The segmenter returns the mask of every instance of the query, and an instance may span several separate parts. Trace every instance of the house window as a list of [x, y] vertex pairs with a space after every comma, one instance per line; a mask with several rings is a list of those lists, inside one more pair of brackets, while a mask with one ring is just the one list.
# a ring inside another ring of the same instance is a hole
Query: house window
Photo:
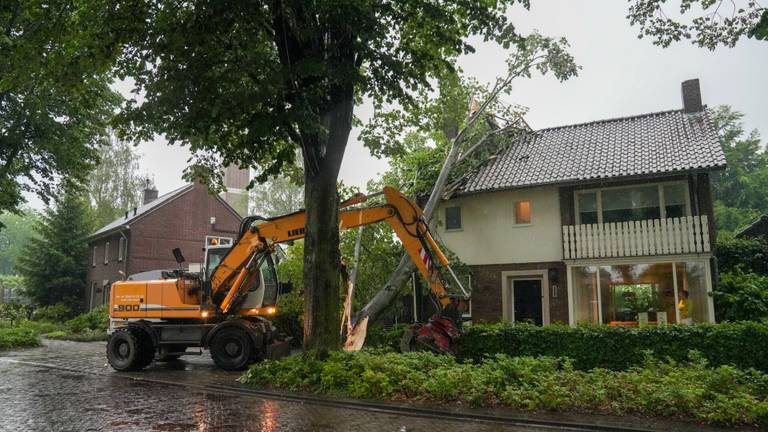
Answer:
[[91, 285], [90, 293], [88, 301], [89, 301], [89, 310], [93, 309], [93, 302], [95, 295], [97, 287], [97, 282], [92, 280]]
[[667, 185], [663, 186], [663, 197], [665, 213], [667, 218], [683, 217], [687, 215], [686, 206], [686, 188], [681, 184], [674, 184], [672, 185]]
[[97, 263], [97, 250], [96, 246], [93, 246], [92, 261], [92, 266], [95, 267]]
[[446, 207], [445, 210], [446, 230], [457, 230], [462, 228], [461, 213], [461, 208], [457, 206], [452, 207]]
[[687, 194], [687, 186], [683, 183], [666, 183], [668, 184], [638, 185], [576, 192], [575, 201], [577, 224], [584, 224], [620, 223], [624, 222], [657, 219], [683, 217], [689, 214]]
[[126, 238], [122, 237], [119, 239], [118, 252], [118, 261], [123, 261], [125, 252], [125, 239]]
[[593, 192], [591, 193], [578, 193], [577, 198], [578, 215], [581, 224], [593, 224], [598, 223], [599, 218], [598, 214], [597, 199], [597, 192]]
[[514, 209], [514, 216], [515, 224], [531, 224], [531, 201], [519, 201], [515, 202]]
[[677, 323], [687, 324], [713, 321], [705, 264], [701, 262], [665, 262], [572, 267], [573, 306], [574, 323], [596, 323], [627, 326], [658, 325]]
[[108, 264], [109, 262], [109, 247], [110, 243], [108, 242], [105, 243], [104, 263], [104, 264]]
[[206, 246], [225, 245], [232, 245], [233, 239], [230, 237], [208, 236], [206, 236]]
[[102, 283], [102, 304], [108, 304], [110, 300], [111, 285], [109, 280], [103, 280]]

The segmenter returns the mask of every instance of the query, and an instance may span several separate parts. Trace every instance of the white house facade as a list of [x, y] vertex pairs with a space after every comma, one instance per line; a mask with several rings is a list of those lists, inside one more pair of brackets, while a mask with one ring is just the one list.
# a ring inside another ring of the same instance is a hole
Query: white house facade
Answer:
[[631, 326], [715, 321], [711, 293], [716, 266], [713, 257], [715, 235], [709, 174], [725, 167], [725, 159], [709, 115], [702, 103], [697, 79], [683, 83], [683, 109], [540, 130], [515, 138], [495, 157], [479, 168], [439, 209], [435, 228], [444, 244], [472, 269], [472, 314], [475, 321], [526, 321], [536, 323], [596, 323]]

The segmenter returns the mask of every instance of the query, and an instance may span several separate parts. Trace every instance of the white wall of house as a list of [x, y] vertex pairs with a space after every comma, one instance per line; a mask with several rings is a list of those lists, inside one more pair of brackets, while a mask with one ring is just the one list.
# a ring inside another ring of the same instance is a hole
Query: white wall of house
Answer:
[[[438, 209], [436, 229], [445, 245], [464, 262], [471, 265], [540, 262], [559, 261], [563, 259], [562, 248], [562, 233], [559, 204], [559, 193], [557, 187], [541, 187], [479, 194], [456, 198], [443, 203]], [[531, 224], [515, 224], [515, 203], [529, 200], [531, 207]], [[446, 207], [461, 207], [461, 229], [446, 230]]]

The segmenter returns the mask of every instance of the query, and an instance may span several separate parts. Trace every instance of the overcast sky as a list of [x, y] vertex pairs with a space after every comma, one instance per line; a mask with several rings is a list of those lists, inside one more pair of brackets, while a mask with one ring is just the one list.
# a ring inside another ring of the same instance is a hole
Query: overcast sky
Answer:
[[[579, 76], [562, 84], [550, 76], [517, 81], [507, 101], [530, 107], [526, 120], [534, 129], [681, 108], [680, 82], [693, 78], [700, 78], [703, 102], [710, 106], [726, 104], [745, 114], [744, 122], [747, 129], [757, 128], [765, 139], [768, 135], [768, 42], [742, 39], [734, 49], [718, 48], [714, 53], [685, 41], [664, 49], [654, 46], [649, 39], [637, 40], [637, 28], [630, 27], [626, 18], [627, 2], [614, 0], [563, 1], [532, 1], [530, 12], [519, 8], [511, 13], [517, 28], [526, 33], [535, 29], [545, 35], [566, 37], [571, 45], [571, 52], [582, 67]], [[158, 141], [140, 144], [139, 151], [142, 155], [140, 166], [141, 172], [152, 175], [161, 194], [183, 185], [181, 174], [190, 155], [184, 148]], [[373, 158], [357, 139], [359, 130], [353, 130], [341, 170], [341, 177], [345, 183], [361, 186], [387, 168], [386, 161]], [[489, 83], [504, 72], [505, 51], [492, 44], [484, 44], [480, 39], [472, 41], [477, 49], [476, 53], [459, 59], [466, 74]], [[369, 103], [356, 108], [356, 115], [365, 122], [370, 117], [372, 109]]]

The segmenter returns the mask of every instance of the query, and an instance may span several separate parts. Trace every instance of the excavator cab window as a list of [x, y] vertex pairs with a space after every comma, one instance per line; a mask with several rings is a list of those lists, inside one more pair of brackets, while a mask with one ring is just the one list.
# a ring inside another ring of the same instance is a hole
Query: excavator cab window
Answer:
[[274, 306], [277, 302], [279, 282], [277, 275], [276, 269], [272, 254], [267, 254], [260, 267], [260, 271], [262, 276], [265, 290], [263, 300], [263, 306]]

